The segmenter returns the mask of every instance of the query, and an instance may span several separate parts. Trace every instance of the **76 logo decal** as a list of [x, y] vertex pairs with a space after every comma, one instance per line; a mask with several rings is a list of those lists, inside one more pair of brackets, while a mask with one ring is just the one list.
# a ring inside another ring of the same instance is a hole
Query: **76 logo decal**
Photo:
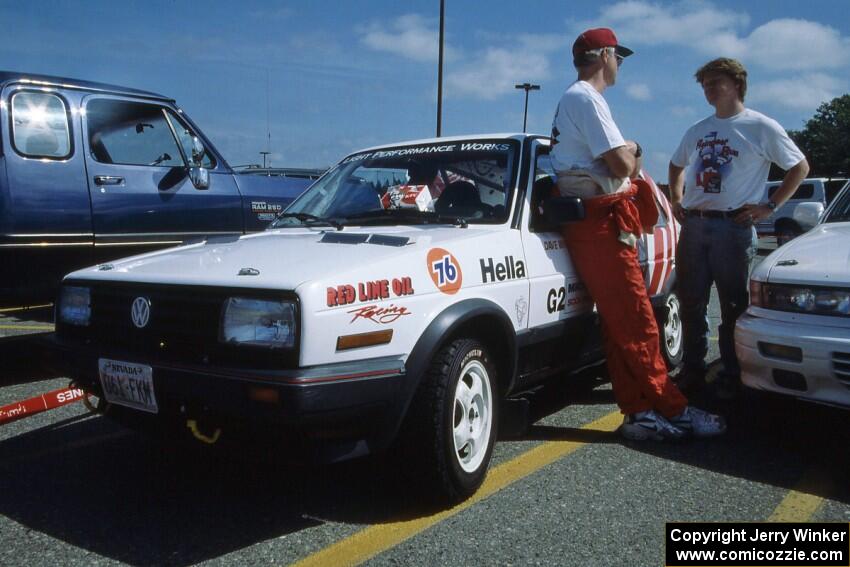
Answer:
[[461, 289], [462, 283], [462, 270], [460, 264], [454, 256], [447, 250], [440, 248], [434, 248], [429, 251], [427, 257], [428, 272], [433, 282], [439, 291], [448, 294], [455, 294]]

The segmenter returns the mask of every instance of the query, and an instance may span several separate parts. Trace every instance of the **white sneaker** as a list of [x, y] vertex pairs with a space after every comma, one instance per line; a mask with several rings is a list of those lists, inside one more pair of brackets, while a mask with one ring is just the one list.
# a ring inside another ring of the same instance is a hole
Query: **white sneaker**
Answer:
[[710, 413], [692, 406], [687, 406], [681, 414], [671, 419], [670, 423], [675, 427], [694, 437], [710, 437], [723, 434], [726, 430], [726, 420], [721, 416]]
[[651, 440], [660, 441], [666, 439], [680, 439], [686, 436], [686, 432], [674, 425], [664, 417], [653, 410], [646, 410], [648, 411], [639, 412], [625, 416], [623, 422], [619, 428], [620, 434], [626, 439], [642, 441], [645, 440]]

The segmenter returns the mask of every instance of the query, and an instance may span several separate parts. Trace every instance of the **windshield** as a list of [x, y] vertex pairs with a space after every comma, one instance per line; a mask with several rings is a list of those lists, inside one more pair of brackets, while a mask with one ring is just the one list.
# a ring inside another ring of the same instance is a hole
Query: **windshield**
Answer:
[[283, 216], [272, 223], [271, 228], [303, 224], [307, 214], [313, 223], [318, 219], [326, 219], [345, 224], [419, 224], [431, 222], [448, 222], [452, 219], [470, 223], [501, 223], [507, 220], [519, 145], [518, 141], [501, 139], [464, 142], [441, 143], [393, 148], [351, 155], [343, 160], [290, 205]]
[[850, 221], [850, 183], [847, 183], [842, 191], [838, 195], [829, 212], [827, 217], [824, 222], [828, 223], [833, 222], [845, 222]]

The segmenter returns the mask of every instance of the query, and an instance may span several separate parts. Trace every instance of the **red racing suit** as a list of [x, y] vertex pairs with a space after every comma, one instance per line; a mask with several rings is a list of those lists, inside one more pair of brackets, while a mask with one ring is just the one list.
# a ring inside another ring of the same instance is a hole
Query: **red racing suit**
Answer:
[[620, 239], [630, 233], [639, 238], [644, 228], [655, 225], [658, 213], [651, 187], [647, 181], [633, 180], [631, 189], [617, 193], [583, 200], [586, 213], [584, 220], [566, 225], [562, 230], [572, 262], [595, 303], [602, 322], [609, 372], [616, 401], [622, 413], [627, 414], [653, 409], [668, 418], [681, 414], [689, 402], [668, 377], [666, 364], [660, 352], [658, 329], [639, 264], [636, 246], [626, 244]]

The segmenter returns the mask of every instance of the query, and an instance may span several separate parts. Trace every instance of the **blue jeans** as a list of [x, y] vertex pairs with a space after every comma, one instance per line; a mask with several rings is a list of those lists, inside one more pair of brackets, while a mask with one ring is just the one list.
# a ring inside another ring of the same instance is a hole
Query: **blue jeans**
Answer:
[[740, 370], [734, 347], [734, 331], [736, 319], [747, 309], [749, 298], [749, 271], [751, 262], [757, 250], [757, 238], [754, 226], [737, 224], [732, 219], [718, 218], [686, 217], [681, 231], [676, 260], [677, 290], [680, 299], [683, 330], [683, 362], [686, 371], [704, 371], [709, 337], [707, 310], [712, 283], [716, 284], [721, 312], [721, 323], [719, 327], [719, 348], [725, 376], [731, 378], [739, 378]]

